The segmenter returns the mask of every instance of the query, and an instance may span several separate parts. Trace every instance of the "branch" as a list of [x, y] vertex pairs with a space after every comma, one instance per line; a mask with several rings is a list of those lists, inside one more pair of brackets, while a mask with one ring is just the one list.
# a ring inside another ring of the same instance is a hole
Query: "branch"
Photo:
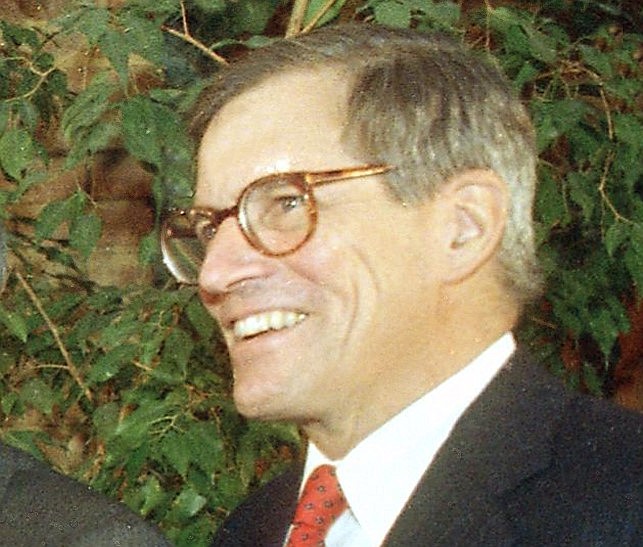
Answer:
[[187, 14], [184, 1], [180, 0], [181, 18], [183, 31], [179, 31], [165, 25], [162, 25], [162, 30], [186, 42], [195, 47], [204, 54], [218, 64], [227, 65], [228, 61], [224, 58], [213, 51], [200, 41], [194, 38], [190, 32], [187, 18]]
[[286, 38], [292, 37], [300, 33], [302, 28], [308, 6], [308, 0], [295, 0], [286, 32]]
[[491, 39], [490, 16], [490, 12], [494, 9], [489, 0], [484, 0], [485, 8], [485, 49], [490, 52], [491, 46]]
[[187, 12], [185, 6], [184, 0], [180, 0], [181, 17], [182, 17], [183, 32], [186, 36], [190, 34], [187, 19]]
[[228, 65], [228, 61], [224, 58], [213, 51], [204, 44], [196, 39], [192, 37], [192, 35], [188, 33], [183, 33], [165, 25], [160, 28], [166, 32], [192, 45], [218, 64]]
[[66, 367], [60, 367], [66, 369], [81, 389], [88, 400], [92, 402], [93, 398], [91, 392], [84, 382], [81, 375], [73, 362], [69, 353], [65, 347], [57, 327], [53, 322], [46, 312], [40, 300], [35, 292], [21, 274], [16, 271], [15, 273], [20, 283], [39, 312], [45, 321], [54, 338], [59, 349], [66, 363]]
[[22, 57], [15, 57], [9, 59], [12, 60], [22, 61], [32, 73], [38, 76], [39, 78], [33, 88], [19, 96], [6, 99], [3, 101], [8, 103], [30, 98], [39, 90], [46, 80], [49, 75], [57, 69], [54, 66], [43, 72], [37, 69], [30, 60]]
[[606, 191], [607, 180], [609, 171], [615, 156], [614, 152], [610, 152], [606, 160], [598, 189], [601, 198], [613, 214], [617, 221], [621, 221], [626, 223], [633, 224], [634, 222], [620, 214], [611, 201]]
[[314, 29], [317, 24], [322, 17], [326, 14], [336, 1], [337, 0], [327, 0], [326, 2], [320, 9], [313, 17], [309, 23], [304, 27], [301, 33], [305, 33], [309, 32]]

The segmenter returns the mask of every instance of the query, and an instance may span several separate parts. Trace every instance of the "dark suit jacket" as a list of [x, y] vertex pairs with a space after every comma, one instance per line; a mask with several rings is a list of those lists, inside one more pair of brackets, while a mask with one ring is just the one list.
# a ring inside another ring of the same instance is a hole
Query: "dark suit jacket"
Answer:
[[23, 452], [0, 443], [0, 547], [34, 547], [39, 546], [62, 547], [106, 547], [110, 546], [131, 547], [154, 547], [171, 545], [154, 526], [145, 522], [123, 505], [93, 491], [88, 487], [53, 471], [47, 466]]
[[[385, 546], [476, 546], [643, 546], [643, 416], [626, 412], [610, 404], [566, 390], [559, 381], [519, 354], [511, 360], [463, 415], [428, 469], [385, 541]], [[281, 546], [294, 511], [302, 471], [299, 467], [276, 479], [242, 504], [218, 531], [212, 546], [257, 547]]]

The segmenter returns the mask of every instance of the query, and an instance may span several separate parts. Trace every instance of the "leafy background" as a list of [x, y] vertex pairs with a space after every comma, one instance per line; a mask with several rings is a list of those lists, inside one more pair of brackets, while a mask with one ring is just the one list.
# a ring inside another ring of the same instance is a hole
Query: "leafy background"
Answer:
[[[494, 55], [531, 111], [538, 131], [540, 183], [536, 206], [539, 252], [549, 282], [547, 296], [526, 314], [519, 336], [575, 387], [643, 409], [641, 289], [643, 282], [643, 202], [641, 198], [641, 63], [640, 8], [637, 2], [562, 0], [540, 2], [393, 0], [160, 0], [98, 1], [64, 2], [63, 15], [44, 24], [0, 22], [0, 215], [11, 229], [12, 271], [0, 305], [0, 414], [3, 439], [49, 461], [53, 466], [121, 500], [159, 525], [177, 545], [204, 545], [225, 514], [251, 490], [300, 455], [298, 433], [287, 425], [250, 423], [236, 415], [229, 396], [230, 384], [224, 348], [215, 326], [201, 307], [193, 289], [177, 287], [160, 267], [157, 227], [167, 207], [189, 203], [192, 187], [192, 144], [185, 135], [183, 117], [207, 79], [222, 66], [279, 36], [293, 35], [340, 19], [444, 31]], [[115, 286], [97, 283], [88, 272], [104, 226], [93, 194], [80, 185], [62, 198], [54, 193], [35, 217], [23, 215], [20, 207], [30, 192], [46, 193], [60, 171], [91, 169], [102, 152], [122, 149], [149, 174], [154, 228], [139, 241], [138, 258], [148, 273], [139, 283]], [[79, 43], [101, 60], [78, 86], [64, 64], [59, 43]], [[62, 166], [52, 160], [64, 149]]]

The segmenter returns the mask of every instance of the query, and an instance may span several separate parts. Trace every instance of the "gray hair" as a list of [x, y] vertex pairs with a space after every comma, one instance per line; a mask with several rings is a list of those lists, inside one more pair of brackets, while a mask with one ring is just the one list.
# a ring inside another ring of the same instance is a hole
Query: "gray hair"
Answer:
[[492, 170], [508, 184], [511, 202], [508, 221], [499, 254], [505, 283], [520, 303], [535, 299], [541, 292], [541, 278], [536, 259], [532, 221], [532, 209], [536, 183], [536, 156], [534, 130], [525, 108], [515, 96], [509, 83], [492, 60], [468, 49], [450, 37], [364, 24], [327, 26], [311, 33], [274, 42], [217, 73], [212, 84], [204, 91], [193, 113], [191, 132], [197, 140], [201, 139], [210, 121], [222, 107], [234, 98], [280, 73], [334, 67], [346, 75], [349, 87], [344, 143], [369, 161], [393, 165], [396, 169], [386, 177], [390, 189], [398, 200], [411, 204], [430, 198], [452, 176], [465, 170], [479, 168]]

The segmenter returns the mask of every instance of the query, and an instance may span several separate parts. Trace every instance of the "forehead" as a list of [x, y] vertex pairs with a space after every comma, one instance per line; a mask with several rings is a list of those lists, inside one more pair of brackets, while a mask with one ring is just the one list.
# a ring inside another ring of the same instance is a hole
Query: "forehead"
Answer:
[[328, 68], [318, 71], [287, 73], [273, 77], [235, 98], [225, 105], [211, 121], [200, 144], [198, 157], [196, 201], [204, 204], [208, 201], [228, 201], [238, 195], [242, 188], [255, 179], [274, 172], [305, 170], [322, 170], [350, 166], [356, 162], [343, 148], [341, 143], [345, 120], [347, 85], [345, 76], [335, 69]]

